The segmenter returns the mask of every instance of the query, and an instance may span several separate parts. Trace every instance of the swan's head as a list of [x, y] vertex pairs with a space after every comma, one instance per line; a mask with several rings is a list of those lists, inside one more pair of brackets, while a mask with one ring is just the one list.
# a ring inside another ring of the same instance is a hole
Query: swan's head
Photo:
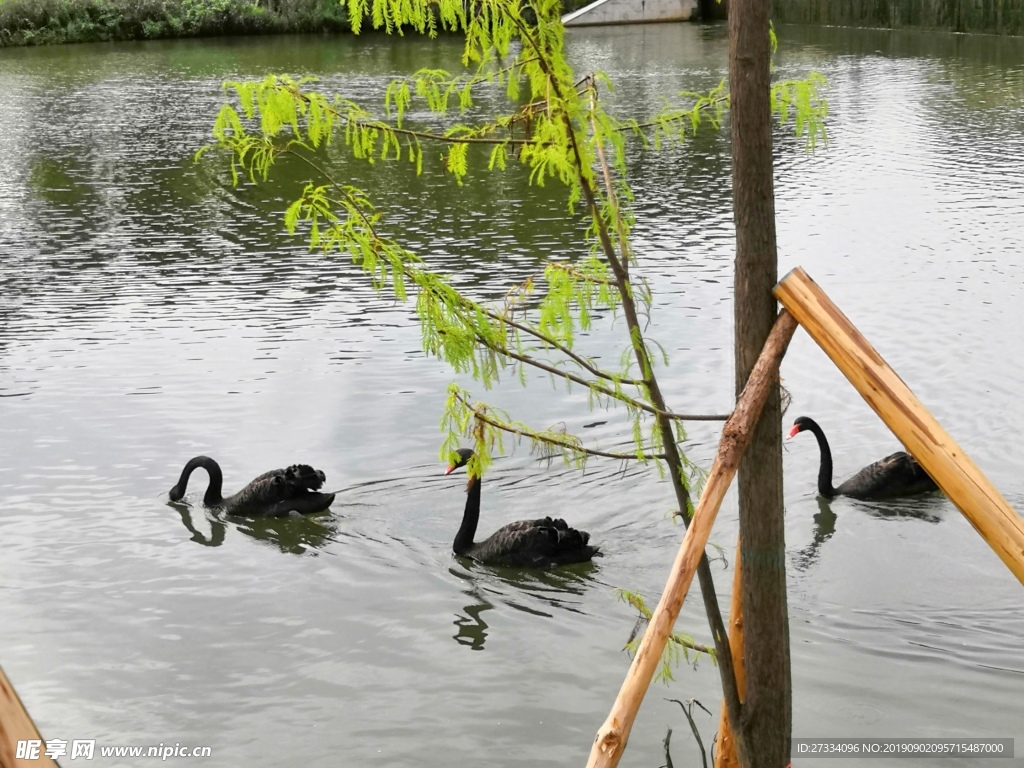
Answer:
[[451, 474], [453, 472], [457, 469], [466, 465], [475, 453], [470, 449], [463, 448], [457, 450], [455, 453], [458, 457], [456, 461], [450, 464], [445, 473], [445, 475]]
[[808, 417], [802, 416], [796, 419], [788, 435], [791, 439], [793, 437], [802, 431], [810, 429], [814, 422]]

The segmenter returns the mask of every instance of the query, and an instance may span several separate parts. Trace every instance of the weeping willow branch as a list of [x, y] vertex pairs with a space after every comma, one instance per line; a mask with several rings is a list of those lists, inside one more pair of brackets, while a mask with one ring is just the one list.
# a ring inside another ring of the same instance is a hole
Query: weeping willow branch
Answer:
[[531, 357], [515, 352], [507, 347], [496, 344], [478, 333], [477, 338], [480, 343], [496, 353], [564, 379], [570, 382], [579, 384], [598, 394], [604, 395], [637, 410], [643, 411], [662, 418], [678, 421], [723, 421], [728, 419], [728, 415], [712, 414], [678, 414], [668, 411], [662, 411], [643, 401], [631, 397], [593, 381], [589, 381], [570, 372], [560, 369]]
[[[629, 265], [631, 261], [631, 254], [628, 240], [615, 193], [611, 175], [611, 170], [605, 156], [603, 144], [595, 115], [596, 109], [597, 93], [596, 84], [591, 76], [588, 85], [589, 96], [591, 101], [591, 129], [596, 139], [594, 143], [598, 158], [605, 182], [605, 192], [611, 217], [616, 225], [621, 253], [619, 261], [626, 283], [629, 279]], [[645, 380], [649, 386], [650, 378], [645, 376]]]
[[[632, 654], [636, 651], [642, 634], [641, 630], [649, 624], [652, 613], [641, 594], [620, 588], [615, 590], [618, 599], [631, 605], [638, 612], [637, 621], [628, 639], [624, 649]], [[670, 643], [683, 649], [685, 661], [691, 661], [686, 652], [691, 650], [708, 656], [712, 661], [716, 663], [716, 653], [714, 648], [695, 642], [692, 637], [679, 633], [672, 633], [669, 637]], [[666, 681], [672, 678], [672, 663], [676, 661], [675, 654], [669, 653], [662, 658], [662, 665], [657, 677]]]
[[577, 456], [589, 456], [623, 460], [629, 460], [645, 462], [665, 459], [665, 454], [647, 453], [640, 451], [632, 453], [611, 452], [587, 447], [575, 436], [547, 431], [537, 431], [519, 423], [512, 423], [493, 417], [491, 409], [470, 402], [466, 396], [456, 391], [453, 396], [476, 420], [506, 433], [527, 439], [536, 444], [558, 448], [564, 452], [568, 452]]
[[[506, 345], [499, 344], [472, 326], [471, 329], [479, 343], [497, 354], [582, 386], [592, 391], [622, 403], [629, 408], [677, 421], [725, 421], [729, 415], [715, 414], [681, 414], [660, 410], [644, 401], [629, 396], [619, 390], [584, 378], [513, 350]], [[575, 362], [598, 377], [614, 382], [617, 386], [623, 383], [646, 388], [647, 382], [641, 380], [621, 379], [598, 369], [550, 337], [526, 325], [512, 320], [505, 315], [496, 312], [458, 294], [453, 294], [467, 312], [477, 312], [529, 334], [567, 355]], [[349, 201], [350, 205], [347, 209], [355, 213], [375, 244], [384, 242], [361, 207], [354, 203], [350, 192], [317, 163], [304, 155], [288, 150], [295, 156], [313, 168], [321, 175]], [[400, 263], [392, 265], [402, 270], [415, 283], [420, 283], [425, 272], [411, 267], [407, 264]]]
[[512, 320], [507, 314], [500, 314], [484, 308], [485, 314], [533, 337], [568, 357], [582, 368], [598, 378], [615, 382], [615, 383], [639, 387], [645, 385], [644, 381], [614, 375], [600, 369], [567, 347], [561, 344], [552, 338], [529, 326]]

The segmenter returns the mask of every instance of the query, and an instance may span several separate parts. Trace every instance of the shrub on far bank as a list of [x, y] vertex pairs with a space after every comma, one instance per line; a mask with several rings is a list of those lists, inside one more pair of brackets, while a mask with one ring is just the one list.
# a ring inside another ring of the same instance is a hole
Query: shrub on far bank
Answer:
[[346, 10], [334, 0], [0, 0], [0, 46], [223, 35], [293, 32], [340, 31], [349, 29]]

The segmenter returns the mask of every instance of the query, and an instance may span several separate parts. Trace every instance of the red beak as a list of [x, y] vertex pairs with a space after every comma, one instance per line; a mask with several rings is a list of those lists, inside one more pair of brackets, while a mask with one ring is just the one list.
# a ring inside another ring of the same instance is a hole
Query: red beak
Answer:
[[794, 425], [788, 434], [788, 437], [792, 438], [801, 431], [799, 425]]
[[444, 474], [447, 476], [448, 475], [452, 473], [456, 468], [453, 464], [447, 468], [447, 469]]

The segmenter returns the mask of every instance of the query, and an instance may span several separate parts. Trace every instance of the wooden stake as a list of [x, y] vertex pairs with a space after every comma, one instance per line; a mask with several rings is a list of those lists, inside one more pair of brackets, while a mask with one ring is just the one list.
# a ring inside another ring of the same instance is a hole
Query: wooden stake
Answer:
[[770, 389], [777, 381], [779, 365], [796, 327], [794, 317], [783, 311], [777, 319], [732, 415], [725, 424], [716, 456], [695, 513], [681, 544], [664, 592], [654, 612], [608, 718], [597, 733], [588, 762], [588, 768], [614, 768], [622, 756], [637, 712], [655, 672], [705, 547], [717, 513], [747, 445]]
[[[45, 745], [35, 725], [10, 682], [0, 667], [0, 768], [59, 768], [53, 759], [45, 755]], [[40, 741], [39, 755], [38, 759], [26, 760], [17, 757], [17, 745], [19, 741], [33, 741]]]
[[775, 287], [775, 294], [855, 387], [861, 395], [1020, 581], [1024, 584], [1024, 522], [980, 470], [945, 431], [865, 338], [813, 280], [802, 269], [796, 268]]
[[[729, 629], [729, 640], [735, 678], [741, 701], [745, 698], [744, 634], [743, 629], [742, 601], [741, 556], [741, 542], [738, 538], [734, 564], [734, 576], [728, 623]], [[715, 768], [740, 768], [732, 725], [729, 720], [728, 707], [723, 699], [715, 754]], [[736, 723], [736, 730], [740, 728], [742, 724]]]

